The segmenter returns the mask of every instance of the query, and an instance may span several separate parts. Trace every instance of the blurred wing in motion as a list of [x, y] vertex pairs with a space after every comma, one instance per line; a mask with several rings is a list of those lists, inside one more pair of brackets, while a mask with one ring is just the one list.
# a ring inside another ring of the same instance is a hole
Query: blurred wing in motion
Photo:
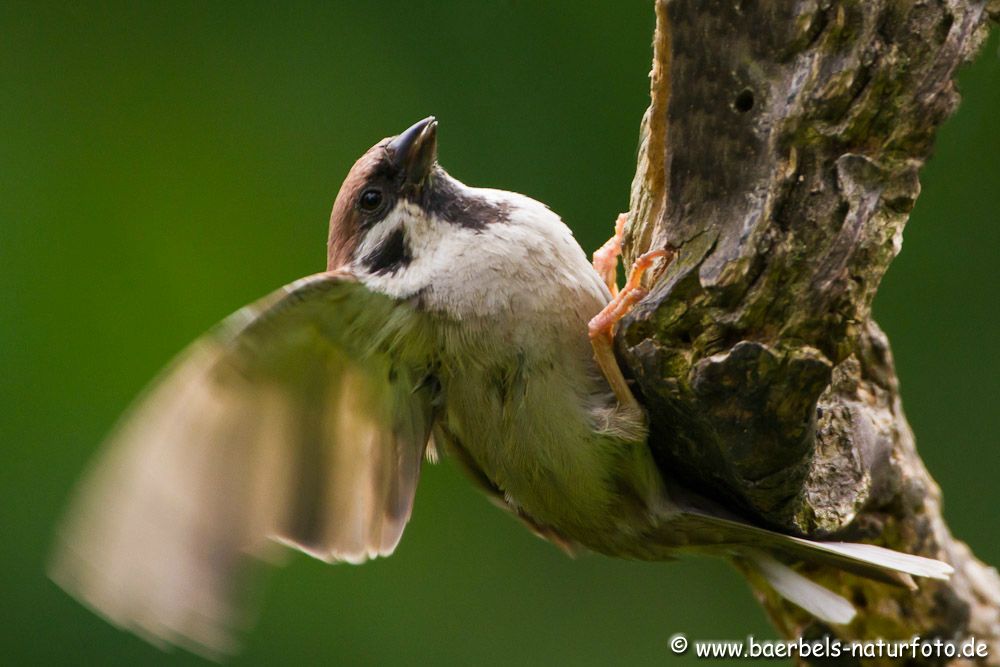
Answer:
[[406, 307], [370, 291], [344, 273], [323, 273], [297, 281], [233, 315], [185, 351], [123, 418], [96, 464], [81, 484], [59, 533], [50, 573], [58, 584], [115, 623], [154, 641], [175, 643], [212, 656], [236, 649], [234, 630], [245, 623], [246, 571], [271, 539], [287, 543], [323, 560], [356, 562], [393, 552], [411, 512], [414, 492], [431, 425], [431, 390], [420, 373], [390, 360], [388, 350], [401, 338], [386, 332], [407, 322]]

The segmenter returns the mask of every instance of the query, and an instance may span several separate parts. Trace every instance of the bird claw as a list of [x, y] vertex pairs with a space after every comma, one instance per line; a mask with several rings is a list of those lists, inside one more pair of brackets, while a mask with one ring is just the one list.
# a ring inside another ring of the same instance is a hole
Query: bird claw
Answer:
[[617, 265], [622, 247], [622, 238], [624, 227], [627, 221], [627, 213], [620, 213], [616, 221], [615, 228], [615, 234], [597, 250], [593, 253], [592, 260], [593, 267], [605, 283], [613, 296], [618, 294], [617, 279]]
[[[613, 343], [614, 326], [649, 292], [641, 284], [642, 277], [657, 259], [664, 258], [669, 265], [674, 255], [673, 249], [659, 249], [646, 252], [634, 261], [623, 290], [612, 289], [618, 256], [621, 250], [620, 241], [626, 214], [620, 214], [616, 226], [616, 234], [594, 256], [594, 269], [609, 271], [605, 263], [614, 251], [610, 272], [612, 283], [608, 284], [614, 297], [588, 324], [588, 332], [597, 362], [621, 406], [638, 408], [639, 404], [624, 377], [614, 354]], [[601, 275], [607, 280], [608, 272]], [[599, 259], [603, 265], [598, 268]]]

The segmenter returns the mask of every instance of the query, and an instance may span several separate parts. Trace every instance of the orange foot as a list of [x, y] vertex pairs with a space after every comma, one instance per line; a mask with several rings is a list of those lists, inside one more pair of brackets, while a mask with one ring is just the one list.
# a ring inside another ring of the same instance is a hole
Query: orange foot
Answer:
[[[639, 409], [639, 405], [625, 379], [614, 355], [613, 343], [614, 327], [648, 292], [640, 286], [643, 274], [652, 266], [656, 259], [664, 258], [668, 264], [673, 258], [675, 252], [671, 249], [659, 249], [644, 253], [633, 264], [627, 282], [622, 290], [613, 289], [614, 297], [600, 313], [590, 320], [588, 328], [591, 342], [597, 362], [622, 407]], [[624, 217], [620, 215], [615, 238], [610, 241], [595, 254], [595, 268], [597, 268], [598, 254], [615, 242], [619, 244], [615, 253], [620, 252], [620, 225]], [[615, 267], [612, 263], [612, 281]]]
[[593, 253], [593, 266], [613, 295], [617, 295], [618, 291], [617, 284], [617, 264], [621, 251], [622, 236], [627, 217], [627, 213], [620, 213], [616, 221], [614, 236], [605, 242], [603, 246]]

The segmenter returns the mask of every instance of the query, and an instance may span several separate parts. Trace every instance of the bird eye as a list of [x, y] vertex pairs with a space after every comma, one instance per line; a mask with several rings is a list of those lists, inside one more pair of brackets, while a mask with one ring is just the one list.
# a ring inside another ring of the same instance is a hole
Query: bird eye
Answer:
[[374, 211], [382, 204], [383, 198], [382, 192], [380, 190], [373, 188], [369, 188], [362, 193], [359, 199], [359, 205], [362, 210], [367, 211]]

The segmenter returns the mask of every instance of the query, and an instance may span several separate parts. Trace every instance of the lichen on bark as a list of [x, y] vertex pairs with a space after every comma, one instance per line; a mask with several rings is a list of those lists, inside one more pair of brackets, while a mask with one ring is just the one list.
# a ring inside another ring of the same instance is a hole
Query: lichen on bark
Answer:
[[788, 636], [834, 633], [843, 638], [976, 637], [992, 641], [988, 664], [1000, 664], [1000, 577], [951, 536], [941, 516], [939, 489], [922, 464], [903, 412], [888, 340], [871, 318], [870, 306], [885, 270], [900, 249], [903, 228], [919, 192], [918, 171], [928, 156], [936, 130], [959, 103], [953, 82], [956, 69], [977, 52], [1000, 3], [968, 0], [871, 0], [756, 2], [749, 0], [658, 0], [650, 106], [643, 120], [625, 244], [626, 261], [647, 249], [670, 245], [678, 257], [650, 282], [650, 293], [623, 322], [617, 337], [619, 355], [635, 379], [651, 417], [652, 443], [658, 462], [688, 484], [726, 501], [757, 522], [791, 533], [866, 541], [947, 560], [957, 569], [949, 583], [922, 582], [919, 591], [898, 590], [839, 573], [819, 570], [809, 573], [855, 602], [862, 612], [847, 628], [824, 628], [750, 578], [776, 626]]

